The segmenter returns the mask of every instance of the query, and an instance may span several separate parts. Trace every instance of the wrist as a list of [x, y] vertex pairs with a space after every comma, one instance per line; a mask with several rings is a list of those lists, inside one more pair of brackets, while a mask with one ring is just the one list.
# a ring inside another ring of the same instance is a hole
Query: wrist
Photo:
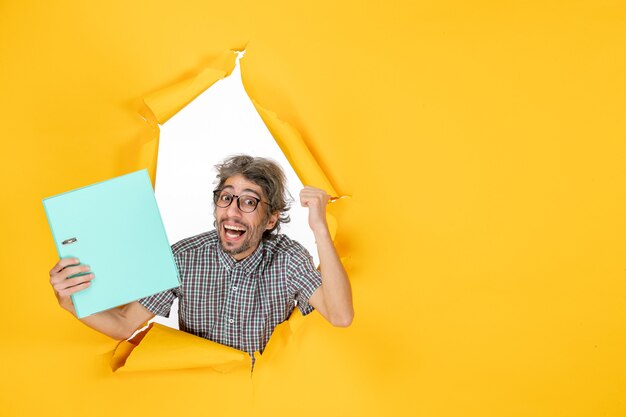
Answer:
[[72, 302], [71, 301], [68, 303], [62, 303], [61, 306], [64, 309], [74, 316], [77, 317], [77, 315], [74, 307]]
[[313, 233], [316, 240], [326, 238], [330, 238], [330, 232], [328, 226], [325, 224], [312, 227], [312, 229]]

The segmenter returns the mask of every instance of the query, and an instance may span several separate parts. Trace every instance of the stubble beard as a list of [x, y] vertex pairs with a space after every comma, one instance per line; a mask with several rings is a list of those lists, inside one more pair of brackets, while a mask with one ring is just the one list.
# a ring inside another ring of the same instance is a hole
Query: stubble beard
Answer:
[[246, 229], [244, 240], [237, 246], [228, 247], [222, 239], [222, 234], [224, 230], [223, 223], [229, 220], [224, 218], [223, 220], [217, 222], [218, 233], [217, 234], [220, 246], [225, 253], [233, 256], [238, 255], [247, 251], [253, 247], [256, 249], [262, 239], [263, 232], [264, 232], [269, 220], [264, 221], [259, 225], [255, 227], [236, 221], [230, 220], [230, 223], [234, 223]]

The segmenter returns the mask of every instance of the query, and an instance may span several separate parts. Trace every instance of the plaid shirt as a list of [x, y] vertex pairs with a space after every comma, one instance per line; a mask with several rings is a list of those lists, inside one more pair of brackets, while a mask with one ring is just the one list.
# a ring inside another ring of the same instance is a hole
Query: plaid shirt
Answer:
[[168, 317], [174, 299], [179, 297], [179, 324], [181, 330], [247, 352], [252, 356], [255, 351], [262, 352], [276, 326], [288, 318], [296, 305], [304, 316], [314, 310], [307, 300], [321, 284], [321, 275], [314, 267], [311, 256], [303, 246], [284, 235], [278, 235], [271, 239], [262, 241], [256, 251], [238, 263], [222, 250], [215, 230], [179, 241], [172, 248], [181, 281], [180, 287], [144, 298], [138, 301], [154, 314]]

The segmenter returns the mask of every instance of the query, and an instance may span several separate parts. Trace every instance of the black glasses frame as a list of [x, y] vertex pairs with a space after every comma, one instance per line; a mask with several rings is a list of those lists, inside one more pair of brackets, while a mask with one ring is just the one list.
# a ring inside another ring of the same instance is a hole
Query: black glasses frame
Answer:
[[[229, 192], [222, 189], [218, 189], [213, 191], [214, 197], [214, 202], [216, 206], [222, 208], [226, 208], [230, 206], [234, 200], [237, 200], [237, 205], [238, 209], [245, 213], [251, 213], [255, 211], [259, 205], [259, 203], [264, 203], [268, 205], [270, 204], [254, 196], [250, 195], [235, 195]], [[242, 208], [240, 202], [241, 197], [254, 199], [257, 203], [251, 211], [247, 211]], [[231, 196], [232, 197], [230, 201], [227, 205], [224, 206], [217, 204], [222, 200], [218, 199], [223, 192]]]

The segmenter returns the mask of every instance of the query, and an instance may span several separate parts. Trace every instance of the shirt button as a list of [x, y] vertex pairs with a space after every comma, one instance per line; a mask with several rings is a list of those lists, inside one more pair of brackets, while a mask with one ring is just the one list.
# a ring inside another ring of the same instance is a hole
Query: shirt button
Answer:
[[234, 323], [234, 319], [229, 319], [228, 322], [229, 324], [233, 324]]
[[238, 288], [235, 286], [233, 286], [232, 289], [232, 291], [237, 291]]

